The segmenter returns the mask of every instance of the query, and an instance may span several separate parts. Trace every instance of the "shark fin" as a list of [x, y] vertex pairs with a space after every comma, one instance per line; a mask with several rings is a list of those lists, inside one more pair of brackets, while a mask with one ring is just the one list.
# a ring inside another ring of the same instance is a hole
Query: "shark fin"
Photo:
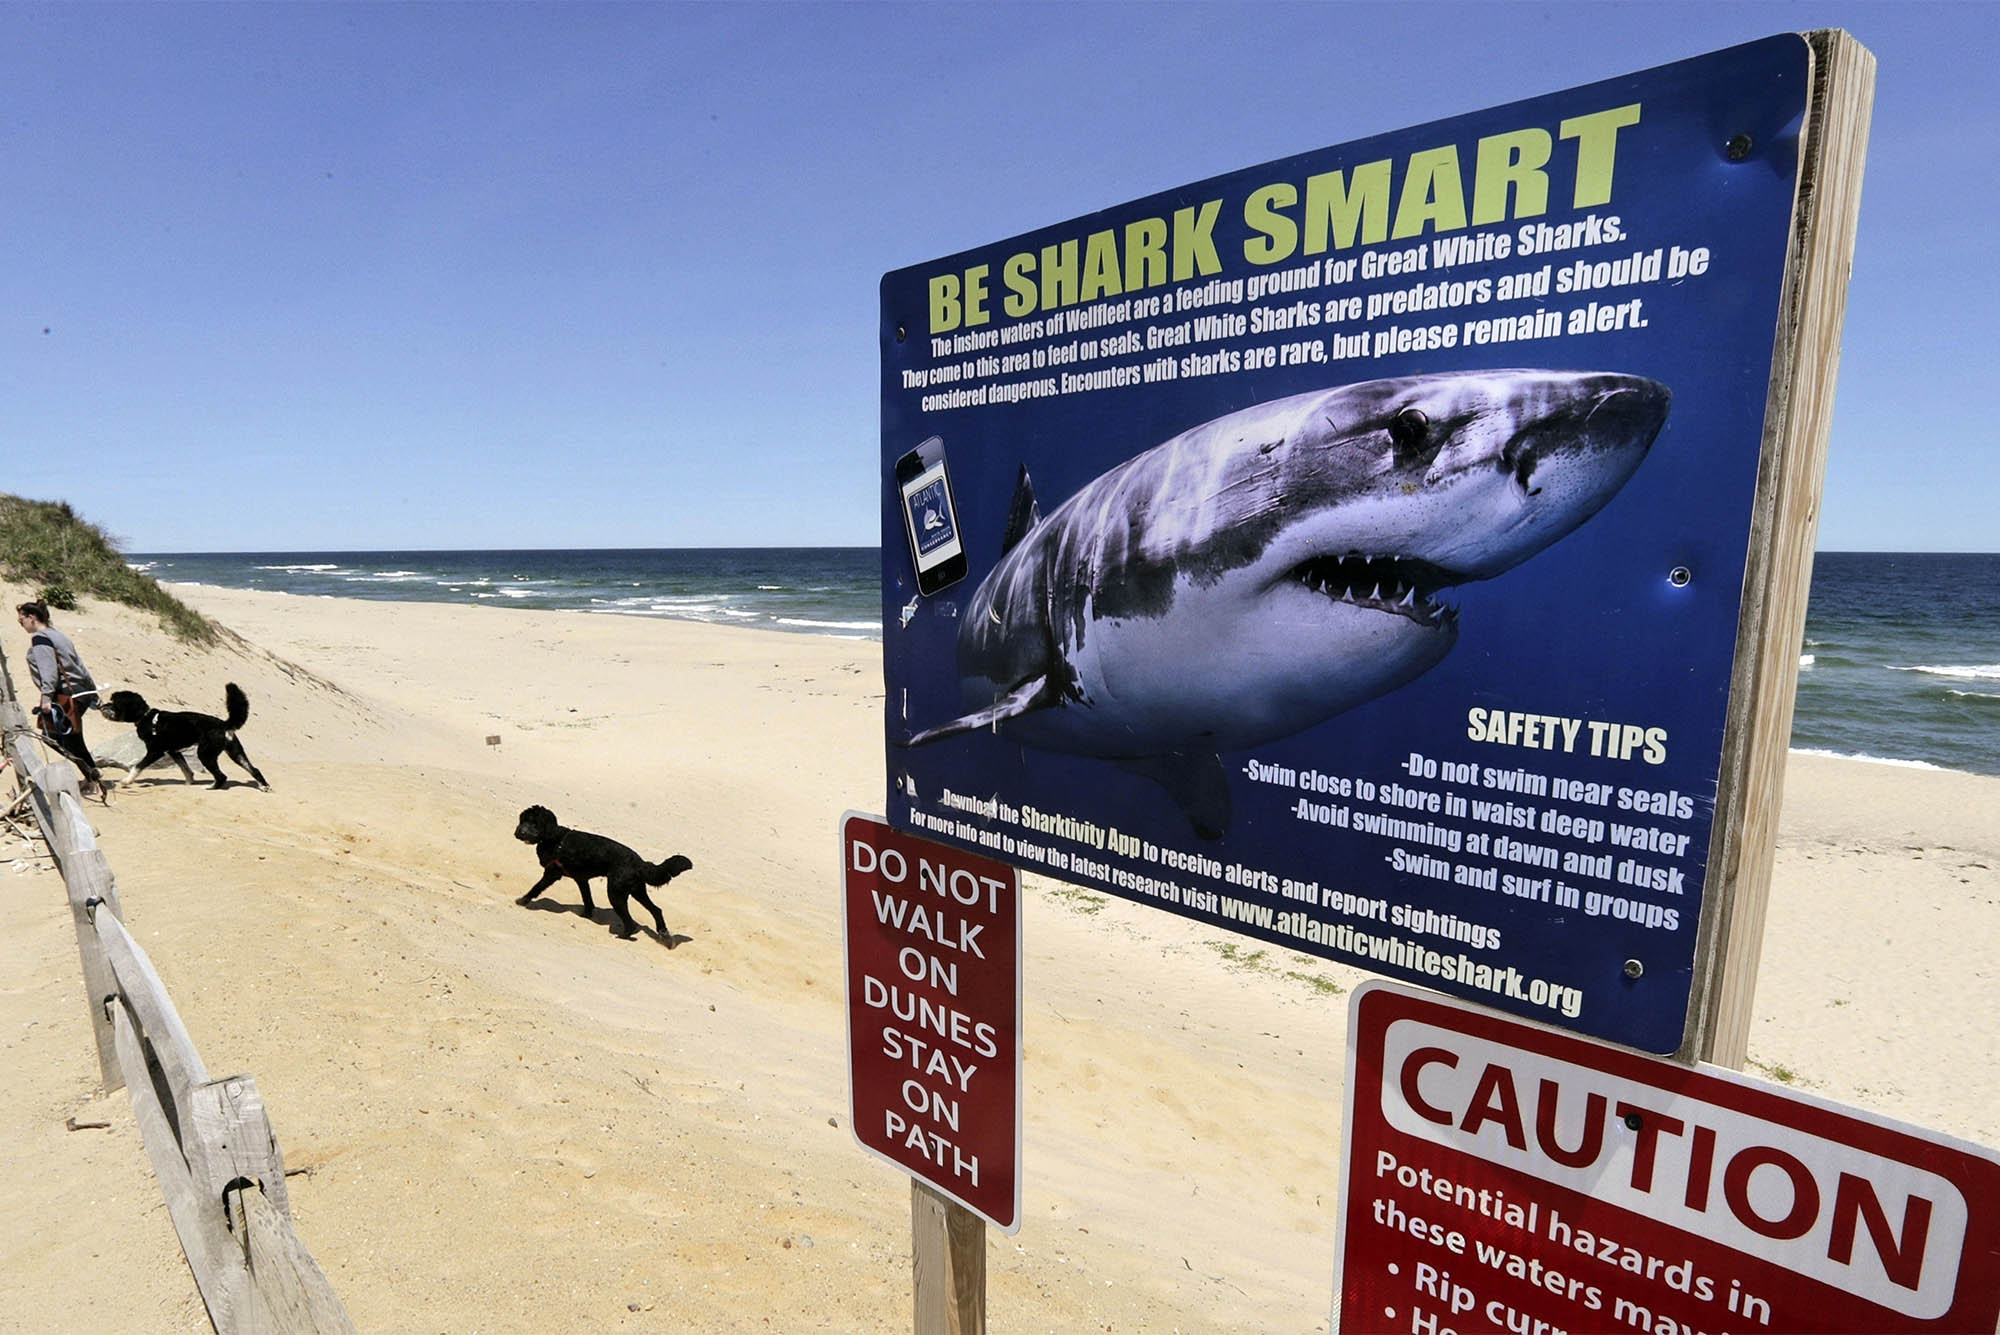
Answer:
[[1165, 789], [1202, 839], [1218, 840], [1226, 833], [1231, 819], [1231, 801], [1226, 775], [1219, 756], [1213, 753], [1177, 753], [1129, 758], [1118, 761], [1119, 766], [1129, 772], [1157, 783]]
[[1036, 675], [990, 706], [913, 735], [903, 745], [913, 747], [993, 725], [1005, 719], [1016, 717], [1055, 702], [1048, 692], [1048, 677]]
[[1041, 519], [1031, 479], [1026, 466], [1022, 465], [1019, 470], [1003, 540], [1002, 555], [1012, 550]]

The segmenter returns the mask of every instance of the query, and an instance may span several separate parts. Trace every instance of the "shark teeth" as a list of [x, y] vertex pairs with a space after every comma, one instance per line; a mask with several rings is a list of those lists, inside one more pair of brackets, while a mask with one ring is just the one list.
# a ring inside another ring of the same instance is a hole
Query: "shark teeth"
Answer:
[[1454, 582], [1447, 573], [1425, 562], [1401, 558], [1353, 555], [1314, 558], [1293, 569], [1291, 578], [1305, 587], [1340, 604], [1396, 614], [1427, 628], [1455, 625], [1457, 612], [1432, 601], [1431, 592]]

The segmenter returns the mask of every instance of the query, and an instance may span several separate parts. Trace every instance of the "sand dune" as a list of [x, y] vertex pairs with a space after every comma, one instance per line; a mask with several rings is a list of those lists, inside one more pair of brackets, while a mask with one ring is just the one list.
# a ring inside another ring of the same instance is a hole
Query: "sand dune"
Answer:
[[[173, 646], [143, 617], [101, 606], [62, 619], [100, 677], [167, 706], [220, 710], [224, 682], [240, 682], [253, 702], [242, 740], [274, 788], [209, 791], [156, 768], [93, 813], [135, 935], [153, 956], [212, 1072], [255, 1074], [286, 1156], [298, 1229], [363, 1331], [900, 1330], [909, 1328], [909, 1185], [855, 1147], [848, 1129], [835, 846], [840, 812], [881, 808], [880, 651], [867, 643], [565, 613], [303, 598], [202, 588], [180, 591], [243, 638], [213, 652]], [[1028, 878], [1024, 1228], [989, 1238], [989, 1306], [997, 1330], [1294, 1332], [1325, 1327], [1331, 1287], [1346, 996], [1362, 974], [1092, 894]], [[1794, 757], [1751, 1051], [1754, 1067], [1814, 1091], [1992, 1144], [2000, 1137], [2000, 1069], [1985, 1032], [2000, 994], [2000, 780]], [[13, 1076], [0, 1100], [0, 1160], [13, 1200], [0, 1240], [0, 1331], [193, 1331], [207, 1328], [121, 1093], [100, 1098], [76, 952], [58, 880], [16, 845], [0, 854], [9, 930], [0, 949], [0, 1054]], [[512, 903], [538, 870], [510, 830], [530, 801], [657, 856], [683, 851], [697, 866], [659, 896], [680, 946], [614, 939], [606, 916], [586, 922], [566, 882], [530, 911]], [[100, 752], [128, 730], [91, 719]], [[70, 1133], [66, 1117], [112, 1125]], [[18, 678], [24, 644], [5, 641]]]

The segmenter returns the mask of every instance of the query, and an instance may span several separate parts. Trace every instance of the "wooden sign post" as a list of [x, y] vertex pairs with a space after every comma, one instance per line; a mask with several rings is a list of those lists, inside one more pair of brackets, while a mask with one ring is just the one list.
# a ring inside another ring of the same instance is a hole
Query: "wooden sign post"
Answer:
[[1698, 971], [1688, 1055], [1737, 1070], [1745, 1059], [1796, 692], [1805, 615], [1872, 104], [1875, 59], [1845, 31], [1827, 30], [1804, 34], [1812, 54], [1812, 81], [1800, 158], [1799, 182], [1773, 359], [1756, 496], [1707, 877], [1710, 893], [1696, 956], [1708, 966]]
[[985, 1306], [985, 1224], [979, 1217], [918, 1179], [912, 1178], [912, 1224], [915, 1303], [914, 1328], [916, 1335], [983, 1335], [987, 1328]]

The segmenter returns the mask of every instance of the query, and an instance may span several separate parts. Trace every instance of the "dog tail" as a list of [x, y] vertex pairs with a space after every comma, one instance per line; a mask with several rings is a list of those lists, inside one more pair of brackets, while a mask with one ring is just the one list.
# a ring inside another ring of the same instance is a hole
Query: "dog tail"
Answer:
[[227, 710], [226, 726], [231, 732], [244, 726], [249, 716], [249, 703], [246, 693], [236, 684], [232, 682], [226, 685], [225, 691]]
[[645, 879], [649, 886], [663, 886], [676, 876], [693, 869], [693, 864], [687, 856], [677, 854], [669, 857], [655, 866], [648, 868]]

